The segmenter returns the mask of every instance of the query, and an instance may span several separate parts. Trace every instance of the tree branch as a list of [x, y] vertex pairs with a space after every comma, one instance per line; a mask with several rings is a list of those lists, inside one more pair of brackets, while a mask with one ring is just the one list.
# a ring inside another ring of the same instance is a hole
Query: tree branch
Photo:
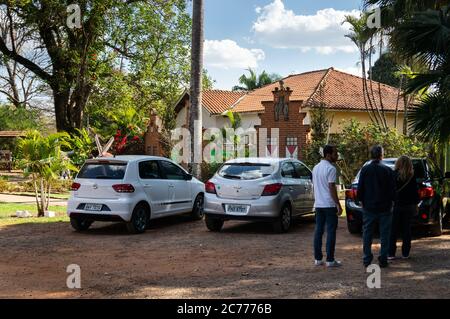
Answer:
[[49, 84], [52, 80], [52, 76], [36, 64], [35, 63], [20, 55], [16, 52], [9, 50], [6, 44], [2, 38], [0, 38], [0, 52], [11, 59], [19, 63], [34, 73], [38, 76], [44, 81], [48, 82]]

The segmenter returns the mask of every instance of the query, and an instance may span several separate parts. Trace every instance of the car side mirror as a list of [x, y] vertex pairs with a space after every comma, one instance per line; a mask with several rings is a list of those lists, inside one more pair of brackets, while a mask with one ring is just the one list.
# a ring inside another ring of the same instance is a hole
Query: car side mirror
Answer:
[[444, 179], [450, 179], [450, 172], [446, 172], [444, 177], [446, 178]]
[[185, 180], [189, 181], [193, 179], [193, 176], [190, 174], [186, 174], [185, 176]]

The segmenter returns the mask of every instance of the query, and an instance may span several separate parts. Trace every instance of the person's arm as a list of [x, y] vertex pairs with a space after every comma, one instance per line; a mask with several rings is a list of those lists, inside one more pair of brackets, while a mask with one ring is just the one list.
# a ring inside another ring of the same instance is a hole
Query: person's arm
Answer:
[[329, 190], [332, 198], [336, 205], [338, 212], [338, 216], [342, 216], [342, 207], [340, 203], [339, 198], [337, 193], [336, 180], [337, 173], [336, 172], [336, 168], [332, 168], [334, 169], [330, 169], [330, 171], [328, 175], [328, 180]]
[[365, 181], [365, 169], [363, 168], [360, 173], [357, 190], [357, 200], [361, 203], [363, 203], [364, 194], [365, 190], [365, 185], [364, 187]]

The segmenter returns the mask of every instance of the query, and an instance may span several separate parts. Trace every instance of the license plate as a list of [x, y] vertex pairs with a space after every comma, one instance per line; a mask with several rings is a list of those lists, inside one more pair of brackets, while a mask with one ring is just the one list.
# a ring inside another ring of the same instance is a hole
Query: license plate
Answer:
[[86, 204], [84, 208], [84, 210], [89, 211], [101, 211], [103, 206], [102, 204]]
[[229, 204], [231, 205], [226, 205], [226, 213], [231, 214], [243, 215], [247, 214], [249, 207], [248, 205], [233, 205]]

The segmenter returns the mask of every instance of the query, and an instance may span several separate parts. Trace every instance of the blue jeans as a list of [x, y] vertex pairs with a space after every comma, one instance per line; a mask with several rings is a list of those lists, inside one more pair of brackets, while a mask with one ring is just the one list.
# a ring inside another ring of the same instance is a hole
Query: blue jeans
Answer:
[[323, 260], [322, 247], [322, 239], [325, 229], [325, 225], [327, 230], [327, 240], [326, 244], [327, 262], [332, 262], [335, 260], [334, 258], [336, 239], [336, 232], [338, 224], [337, 208], [316, 208], [316, 225], [314, 239], [314, 254], [316, 260]]
[[363, 255], [364, 253], [363, 261], [366, 266], [372, 263], [373, 258], [372, 249], [371, 251], [372, 246], [374, 227], [375, 224], [378, 220], [379, 226], [381, 247], [379, 259], [379, 263], [387, 263], [388, 257], [390, 234], [391, 233], [392, 217], [393, 215], [391, 211], [387, 212], [379, 213], [374, 213], [364, 210], [363, 215]]

